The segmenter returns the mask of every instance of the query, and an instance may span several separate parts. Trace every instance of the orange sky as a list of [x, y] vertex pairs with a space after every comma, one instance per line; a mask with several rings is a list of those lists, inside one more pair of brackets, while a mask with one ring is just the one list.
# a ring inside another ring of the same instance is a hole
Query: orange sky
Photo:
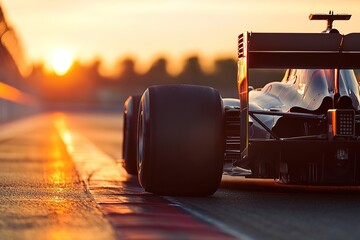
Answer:
[[337, 13], [349, 13], [354, 15], [348, 23], [339, 22], [334, 24], [343, 33], [360, 31], [360, 2], [356, 0], [327, 0], [313, 1], [279, 0], [163, 0], [20, 0], [0, 0], [8, 19], [15, 27], [24, 45], [28, 57], [32, 60], [50, 60], [52, 53], [58, 49], [67, 49], [75, 56], [87, 61], [99, 56], [104, 59], [108, 70], [120, 56], [134, 56], [144, 68], [139, 70], [145, 70], [154, 57], [165, 56], [169, 58], [171, 65], [170, 70], [174, 72], [179, 71], [183, 58], [194, 53], [199, 54], [203, 62], [208, 65], [217, 56], [225, 56], [236, 57], [237, 47], [237, 35], [247, 30], [252, 31], [319, 32], [325, 28], [325, 22], [310, 22], [307, 17], [311, 13], [327, 13], [330, 9]]

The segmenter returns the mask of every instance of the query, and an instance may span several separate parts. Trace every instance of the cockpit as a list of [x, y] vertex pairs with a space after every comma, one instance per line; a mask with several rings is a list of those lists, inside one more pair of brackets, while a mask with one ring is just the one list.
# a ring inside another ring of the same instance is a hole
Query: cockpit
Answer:
[[[325, 97], [329, 97], [334, 98], [339, 97], [338, 103], [341, 104], [340, 108], [354, 108], [355, 110], [359, 110], [359, 102], [360, 98], [358, 81], [353, 70], [351, 69], [342, 69], [339, 73], [339, 96], [334, 93], [335, 83], [335, 70], [331, 69], [292, 69], [287, 71], [281, 83], [285, 83], [290, 87], [296, 91], [299, 96], [293, 98], [300, 100], [298, 103], [292, 103], [293, 106], [298, 105], [301, 107], [314, 110], [320, 106]], [[292, 101], [289, 98], [288, 101]]]

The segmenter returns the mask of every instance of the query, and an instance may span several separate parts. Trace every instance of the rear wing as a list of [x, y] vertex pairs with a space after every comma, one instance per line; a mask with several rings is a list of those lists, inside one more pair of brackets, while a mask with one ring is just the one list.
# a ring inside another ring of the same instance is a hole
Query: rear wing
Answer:
[[247, 64], [249, 68], [281, 68], [314, 69], [333, 69], [338, 68], [347, 69], [360, 68], [360, 33], [355, 33], [344, 35], [334, 33], [330, 34], [318, 33], [251, 33], [247, 32], [239, 35], [238, 50], [238, 55], [239, 59], [248, 57]]
[[[241, 132], [240, 136], [241, 158], [248, 158], [248, 123], [249, 119], [248, 104], [248, 90], [249, 68], [280, 68], [285, 69], [289, 68], [302, 69], [335, 69], [337, 73], [339, 69], [349, 69], [360, 68], [360, 33], [353, 33], [346, 35], [335, 33], [256, 33], [246, 32], [238, 37], [238, 90], [241, 104], [240, 115], [241, 122], [240, 123]], [[339, 79], [336, 75], [334, 79]]]

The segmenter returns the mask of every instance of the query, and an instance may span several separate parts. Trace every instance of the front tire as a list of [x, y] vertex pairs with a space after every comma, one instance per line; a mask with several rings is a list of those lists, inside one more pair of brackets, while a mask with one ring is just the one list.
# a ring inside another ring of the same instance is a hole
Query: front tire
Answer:
[[140, 104], [138, 127], [138, 166], [139, 182], [146, 191], [162, 195], [208, 196], [212, 194], [218, 189], [222, 174], [225, 144], [224, 123], [224, 111], [222, 101], [218, 92], [212, 88], [199, 86], [183, 85], [164, 85], [149, 87], [143, 95]]

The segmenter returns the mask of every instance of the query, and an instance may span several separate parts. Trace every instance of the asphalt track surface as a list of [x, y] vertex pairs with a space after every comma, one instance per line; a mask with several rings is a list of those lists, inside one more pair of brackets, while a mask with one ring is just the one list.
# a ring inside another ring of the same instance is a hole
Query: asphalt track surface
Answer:
[[[192, 214], [239, 239], [360, 239], [360, 187], [315, 187], [282, 185], [270, 180], [245, 179], [240, 177], [232, 177], [224, 176], [220, 188], [213, 196], [205, 198], [175, 197], [166, 197], [166, 199], [178, 204]], [[122, 116], [117, 114], [100, 115], [96, 114], [69, 115], [70, 120], [79, 131], [110, 155], [117, 159], [121, 160], [121, 138], [122, 134], [121, 126]]]
[[[83, 187], [76, 173], [70, 156], [65, 153], [64, 146], [50, 125], [41, 123], [23, 121], [23, 125], [16, 125], [17, 133], [1, 127], [0, 162], [0, 189], [0, 239], [77, 239], [113, 239], [117, 236], [114, 230], [104, 218], [89, 193], [83, 191]], [[212, 227], [230, 235], [237, 239], [360, 239], [360, 187], [313, 187], [280, 185], [271, 180], [258, 180], [224, 176], [220, 188], [213, 196], [204, 198], [176, 197], [165, 197], [164, 199], [183, 209], [200, 221], [207, 223]], [[96, 146], [110, 158], [121, 163], [122, 117], [120, 113], [98, 113], [64, 113], [70, 127]], [[129, 186], [133, 188], [124, 191], [141, 191], [138, 186]], [[13, 161], [21, 161], [22, 169], [16, 169], [18, 165]], [[154, 201], [158, 201], [159, 196], [153, 196]], [[44, 132], [50, 138], [44, 139]]]
[[0, 240], [31, 239], [116, 239], [115, 232], [98, 208], [91, 195], [84, 191], [84, 187], [74, 167], [74, 163], [67, 153], [63, 143], [52, 124], [52, 118], [47, 116], [33, 117], [12, 123], [8, 123], [0, 126]]

